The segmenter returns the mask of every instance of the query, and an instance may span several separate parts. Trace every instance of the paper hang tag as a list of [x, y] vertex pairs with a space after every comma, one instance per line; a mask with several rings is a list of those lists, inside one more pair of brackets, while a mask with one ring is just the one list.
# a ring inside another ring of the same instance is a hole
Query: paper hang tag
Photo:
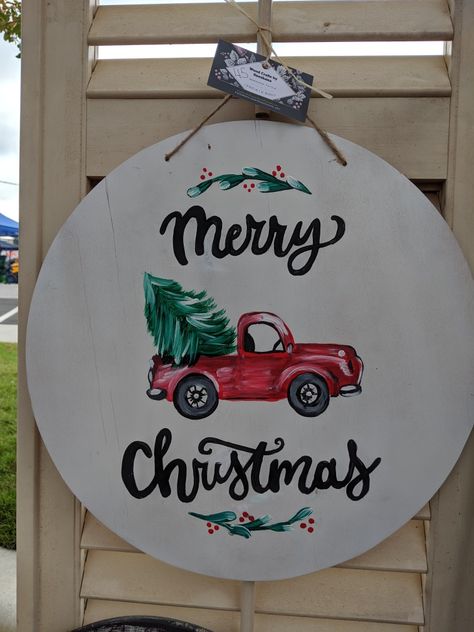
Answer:
[[228, 68], [228, 72], [234, 77], [244, 90], [257, 94], [273, 101], [295, 96], [296, 92], [292, 89], [270, 65], [264, 62], [257, 62], [253, 64], [245, 64], [233, 66]]
[[279, 63], [272, 60], [266, 61], [266, 57], [224, 41], [219, 40], [208, 81], [208, 85], [257, 104], [283, 115], [301, 121], [305, 121], [311, 90], [299, 81], [312, 85], [313, 76], [295, 69], [289, 69]]

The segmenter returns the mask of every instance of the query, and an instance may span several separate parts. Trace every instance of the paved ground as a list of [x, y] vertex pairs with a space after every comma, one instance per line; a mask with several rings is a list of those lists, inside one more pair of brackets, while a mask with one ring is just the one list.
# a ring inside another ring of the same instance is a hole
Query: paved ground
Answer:
[[17, 341], [18, 304], [17, 300], [18, 292], [18, 286], [15, 284], [0, 284], [0, 342], [7, 342], [16, 343]]
[[0, 298], [0, 320], [1, 324], [17, 324], [18, 322], [17, 316], [18, 312], [18, 302], [16, 298]]
[[14, 343], [18, 343], [18, 336], [17, 325], [4, 325], [0, 324], [0, 342]]
[[0, 632], [14, 632], [16, 629], [16, 555], [15, 551], [11, 551], [0, 548]]
[[0, 284], [0, 297], [3, 298], [17, 299], [18, 297], [18, 285], [16, 284], [2, 284], [4, 283]]
[[[16, 552], [3, 549], [0, 548], [0, 632], [14, 632], [16, 629]], [[13, 284], [0, 284], [0, 342], [17, 342], [17, 314], [15, 310], [17, 306], [18, 286]]]

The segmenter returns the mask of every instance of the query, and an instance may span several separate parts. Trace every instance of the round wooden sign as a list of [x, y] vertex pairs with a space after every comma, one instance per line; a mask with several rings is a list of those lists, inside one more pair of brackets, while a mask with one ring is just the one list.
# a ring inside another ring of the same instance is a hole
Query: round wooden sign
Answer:
[[380, 542], [413, 516], [443, 483], [458, 457], [472, 426], [474, 309], [472, 276], [449, 228], [421, 192], [391, 166], [358, 145], [336, 138], [349, 163], [342, 168], [312, 129], [271, 122], [246, 121], [207, 126], [167, 163], [163, 157], [181, 139], [180, 135], [143, 150], [115, 170], [84, 199], [59, 232], [45, 260], [32, 301], [27, 338], [28, 381], [35, 417], [47, 447], [65, 482], [98, 519], [136, 547], [172, 565], [215, 576], [249, 580], [281, 579], [307, 573], [351, 559]]

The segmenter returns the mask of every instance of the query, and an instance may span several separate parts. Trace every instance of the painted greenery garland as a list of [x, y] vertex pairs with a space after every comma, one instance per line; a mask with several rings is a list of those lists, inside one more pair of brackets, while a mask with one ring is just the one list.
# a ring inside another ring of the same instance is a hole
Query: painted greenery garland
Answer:
[[239, 524], [234, 524], [237, 520], [237, 516], [235, 512], [231, 511], [225, 511], [213, 514], [206, 515], [193, 512], [189, 512], [189, 515], [206, 522], [209, 529], [209, 533], [214, 532], [221, 527], [226, 530], [231, 535], [237, 535], [249, 539], [253, 532], [260, 531], [287, 532], [292, 530], [294, 524], [299, 522], [301, 527], [308, 530], [309, 534], [314, 531], [314, 520], [310, 519], [311, 520], [309, 528], [302, 521], [313, 513], [313, 509], [309, 507], [303, 507], [295, 514], [285, 521], [270, 523], [272, 517], [267, 514], [257, 518], [250, 516], [245, 511], [239, 519]]
[[279, 179], [273, 175], [257, 168], [253, 167], [243, 167], [241, 174], [224, 174], [210, 178], [188, 189], [186, 194], [193, 199], [209, 189], [214, 183], [218, 182], [220, 190], [228, 190], [235, 187], [248, 180], [253, 180], [258, 181], [257, 190], [263, 193], [269, 193], [287, 190], [297, 190], [305, 193], [311, 195], [311, 191], [301, 182], [289, 175], [284, 179]]

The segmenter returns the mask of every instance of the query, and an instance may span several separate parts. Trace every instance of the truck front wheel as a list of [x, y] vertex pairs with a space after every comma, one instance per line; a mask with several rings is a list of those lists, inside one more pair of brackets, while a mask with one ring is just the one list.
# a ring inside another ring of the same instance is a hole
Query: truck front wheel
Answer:
[[218, 405], [218, 394], [211, 380], [204, 376], [196, 374], [185, 377], [177, 386], [175, 390], [173, 400], [176, 410], [182, 415], [191, 419], [202, 419], [212, 414]]
[[300, 415], [308, 417], [315, 417], [324, 412], [329, 404], [330, 397], [327, 384], [323, 378], [317, 375], [309, 373], [298, 375], [291, 383], [288, 392], [288, 400], [293, 409]]

